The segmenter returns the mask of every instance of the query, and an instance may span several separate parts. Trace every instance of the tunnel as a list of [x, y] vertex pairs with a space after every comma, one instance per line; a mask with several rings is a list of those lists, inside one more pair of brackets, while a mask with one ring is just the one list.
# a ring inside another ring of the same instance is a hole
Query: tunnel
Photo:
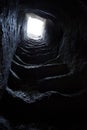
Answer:
[[5, 130], [23, 130], [44, 130], [73, 129], [83, 129], [87, 128], [87, 120], [85, 119], [87, 115], [86, 105], [87, 93], [87, 31], [87, 2], [84, 0], [70, 0], [72, 1], [64, 0], [53, 1], [45, 0], [5, 0], [1, 0], [0, 9], [0, 129]]

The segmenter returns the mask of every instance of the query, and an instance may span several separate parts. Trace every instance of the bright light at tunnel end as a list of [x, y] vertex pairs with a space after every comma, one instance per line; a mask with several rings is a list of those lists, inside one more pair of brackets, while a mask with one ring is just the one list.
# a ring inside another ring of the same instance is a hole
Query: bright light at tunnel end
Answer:
[[46, 19], [39, 16], [35, 14], [27, 14], [27, 38], [30, 39], [35, 40], [39, 40], [44, 39], [45, 31], [46, 23]]

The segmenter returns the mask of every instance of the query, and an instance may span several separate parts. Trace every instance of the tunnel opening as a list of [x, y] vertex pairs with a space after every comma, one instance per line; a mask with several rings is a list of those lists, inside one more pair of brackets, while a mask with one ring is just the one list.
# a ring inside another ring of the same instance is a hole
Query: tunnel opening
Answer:
[[31, 39], [37, 40], [44, 39], [45, 31], [45, 27], [46, 29], [45, 25], [46, 27], [46, 19], [40, 17], [34, 14], [27, 14], [27, 36], [30, 40]]

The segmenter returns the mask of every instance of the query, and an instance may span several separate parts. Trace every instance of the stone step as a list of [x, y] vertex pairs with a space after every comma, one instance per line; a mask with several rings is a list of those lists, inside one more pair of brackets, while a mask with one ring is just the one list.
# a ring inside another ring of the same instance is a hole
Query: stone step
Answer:
[[21, 65], [15, 62], [12, 62], [12, 64], [11, 68], [20, 78], [21, 79], [26, 80], [26, 81], [30, 79], [31, 80], [38, 80], [43, 78], [48, 77], [54, 76], [63, 75], [69, 72], [69, 71], [66, 65], [64, 64], [52, 64], [42, 65], [38, 65], [32, 66], [34, 65], [29, 66]]
[[9, 74], [8, 83], [9, 87], [11, 86], [13, 88], [22, 88], [26, 87], [24, 88], [31, 86], [29, 87], [34, 86], [40, 85], [38, 81], [42, 80], [43, 79], [48, 77], [52, 77], [62, 75], [67, 74], [69, 71], [66, 65], [64, 64], [49, 64], [45, 65], [29, 66], [24, 66], [19, 64], [15, 62], [12, 62], [12, 64], [11, 69]]

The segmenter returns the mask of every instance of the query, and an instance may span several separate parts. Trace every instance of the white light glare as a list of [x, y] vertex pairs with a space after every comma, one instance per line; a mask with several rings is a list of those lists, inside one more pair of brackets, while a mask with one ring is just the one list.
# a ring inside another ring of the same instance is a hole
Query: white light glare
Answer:
[[27, 22], [27, 37], [31, 39], [38, 40], [43, 38], [44, 36], [45, 31], [46, 19], [42, 18], [41, 17], [34, 14], [32, 14], [28, 15], [27, 19], [28, 17]]

